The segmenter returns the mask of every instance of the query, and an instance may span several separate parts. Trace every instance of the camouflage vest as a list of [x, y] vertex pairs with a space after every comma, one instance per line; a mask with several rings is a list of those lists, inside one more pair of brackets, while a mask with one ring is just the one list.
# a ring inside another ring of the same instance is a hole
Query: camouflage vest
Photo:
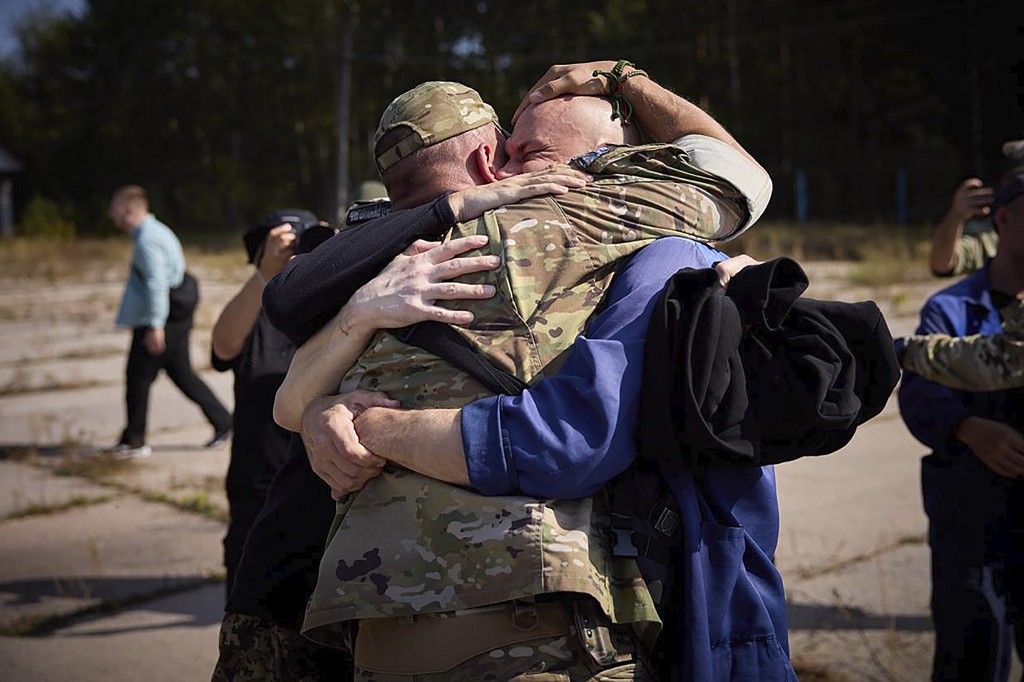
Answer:
[[[451, 611], [558, 592], [592, 595], [614, 622], [658, 624], [655, 608], [632, 559], [611, 559], [608, 511], [602, 496], [578, 500], [540, 500], [524, 496], [490, 497], [390, 466], [340, 507], [320, 568], [318, 584], [308, 606], [304, 633], [329, 642], [333, 624], [348, 620]], [[471, 304], [476, 320], [459, 331], [501, 367], [529, 384], [554, 371], [604, 294], [615, 262], [660, 236], [679, 235], [706, 242], [725, 238], [743, 222], [742, 199], [731, 185], [690, 165], [684, 152], [667, 145], [648, 145], [633, 153], [621, 148], [593, 161], [587, 170], [613, 168], [617, 175], [599, 177], [583, 190], [531, 200], [490, 212], [478, 220], [454, 226], [450, 238], [485, 233], [490, 239], [482, 253], [502, 256], [500, 268], [463, 279], [493, 284], [498, 292], [492, 299]], [[384, 391], [408, 408], [458, 407], [490, 394], [475, 380], [443, 360], [380, 332], [342, 383], [343, 391], [357, 388]]]

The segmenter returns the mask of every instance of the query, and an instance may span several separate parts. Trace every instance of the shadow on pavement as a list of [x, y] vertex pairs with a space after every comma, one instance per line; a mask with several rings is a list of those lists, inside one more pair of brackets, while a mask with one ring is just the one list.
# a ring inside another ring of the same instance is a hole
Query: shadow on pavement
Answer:
[[34, 605], [55, 599], [78, 599], [104, 602], [143, 598], [150, 594], [155, 600], [169, 592], [207, 584], [210, 578], [200, 575], [170, 577], [138, 576], [81, 576], [42, 578], [7, 582], [0, 582], [0, 598], [5, 608], [14, 608]]
[[933, 626], [930, 616], [892, 615], [871, 614], [859, 608], [810, 604], [798, 604], [788, 603], [787, 608], [787, 622], [790, 630], [889, 630], [919, 632], [931, 631]]
[[71, 620], [69, 626], [42, 636], [58, 637], [100, 637], [130, 633], [151, 632], [176, 628], [197, 628], [218, 625], [222, 622], [224, 610], [223, 584], [207, 584], [151, 600], [141, 601], [110, 614], [89, 615]]

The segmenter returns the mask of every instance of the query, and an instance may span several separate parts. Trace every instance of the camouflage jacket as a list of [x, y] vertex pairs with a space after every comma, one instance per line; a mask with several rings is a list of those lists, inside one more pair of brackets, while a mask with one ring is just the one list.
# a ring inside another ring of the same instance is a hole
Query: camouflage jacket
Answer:
[[959, 276], [972, 273], [983, 267], [986, 261], [994, 256], [998, 247], [999, 238], [990, 217], [982, 219], [973, 219], [968, 221], [961, 236], [956, 245], [954, 255], [954, 266], [949, 276]]
[[[453, 611], [555, 592], [575, 592], [593, 596], [613, 621], [656, 624], [659, 618], [633, 561], [610, 558], [607, 508], [599, 497], [575, 500], [542, 500], [526, 497], [489, 497], [390, 466], [339, 508], [302, 629], [310, 637], [330, 642], [332, 625], [347, 620]], [[670, 145], [649, 145], [639, 148], [617, 148], [586, 162], [596, 181], [581, 190], [504, 207], [452, 228], [450, 238], [483, 233], [491, 238], [482, 252], [503, 257], [499, 269], [462, 278], [496, 286], [494, 298], [471, 304], [476, 320], [459, 331], [499, 366], [530, 384], [553, 372], [605, 292], [616, 261], [663, 235], [681, 235], [705, 242], [728, 239], [747, 225], [744, 197], [732, 184], [693, 165], [685, 151]], [[482, 385], [448, 363], [383, 331], [378, 334], [342, 383], [342, 391], [360, 388], [385, 392], [407, 407], [458, 407], [490, 394]]]
[[953, 337], [941, 334], [905, 337], [900, 341], [904, 349], [901, 361], [902, 367], [927, 379], [956, 389], [975, 392], [994, 391], [1024, 387], [1024, 302], [1014, 302], [1001, 309], [1004, 332], [1000, 334]]

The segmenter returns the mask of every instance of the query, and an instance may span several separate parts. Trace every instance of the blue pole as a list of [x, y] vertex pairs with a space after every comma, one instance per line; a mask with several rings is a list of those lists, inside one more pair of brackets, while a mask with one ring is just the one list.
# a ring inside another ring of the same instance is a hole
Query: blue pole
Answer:
[[907, 224], [908, 210], [908, 174], [906, 168], [902, 168], [897, 171], [897, 224], [902, 225]]
[[796, 219], [798, 224], [805, 224], [808, 219], [808, 207], [807, 184], [806, 174], [804, 170], [797, 170], [795, 174], [795, 191]]

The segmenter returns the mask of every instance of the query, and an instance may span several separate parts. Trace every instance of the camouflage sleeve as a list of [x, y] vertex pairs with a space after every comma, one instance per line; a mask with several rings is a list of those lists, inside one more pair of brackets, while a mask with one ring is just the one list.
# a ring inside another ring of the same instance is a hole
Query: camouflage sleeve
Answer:
[[903, 338], [904, 352], [901, 362], [903, 368], [939, 384], [966, 391], [992, 391], [1024, 387], [1024, 302], [1017, 302], [1004, 309], [1004, 333], [986, 336], [976, 335], [957, 337], [942, 335], [911, 336]]
[[723, 141], [703, 135], [691, 134], [676, 140], [673, 144], [686, 152], [694, 165], [727, 181], [737, 188], [744, 197], [749, 218], [743, 229], [747, 229], [760, 218], [767, 206], [773, 189], [771, 178], [765, 170]]
[[954, 258], [954, 265], [951, 276], [959, 276], [975, 272], [983, 266], [986, 260], [994, 256], [998, 246], [998, 235], [992, 227], [976, 232], [965, 232], [959, 240], [956, 246]]
[[[728, 180], [694, 162], [687, 151], [676, 145], [658, 143], [631, 147], [605, 147], [573, 160], [575, 164], [595, 176], [595, 181], [582, 190], [582, 194], [589, 194], [592, 201], [586, 216], [566, 216], [590, 221], [590, 227], [605, 230], [593, 220], [600, 220], [601, 204], [612, 205], [616, 224], [648, 226], [655, 222], [669, 228], [668, 232], [704, 242], [731, 240], [751, 225], [750, 201], [743, 191]], [[565, 206], [572, 203], [559, 197], [559, 204]], [[660, 234], [637, 235], [641, 238], [664, 235]]]

